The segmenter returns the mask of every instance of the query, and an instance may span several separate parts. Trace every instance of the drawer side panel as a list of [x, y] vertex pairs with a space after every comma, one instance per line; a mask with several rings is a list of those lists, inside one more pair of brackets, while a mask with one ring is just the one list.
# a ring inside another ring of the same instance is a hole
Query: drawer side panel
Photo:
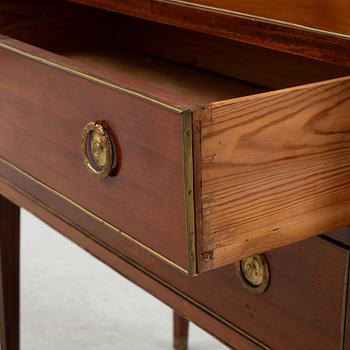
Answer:
[[349, 224], [350, 184], [350, 78], [341, 78], [335, 80], [319, 83], [212, 104], [206, 118], [202, 119], [201, 145], [202, 167], [202, 205], [203, 211], [202, 256], [200, 269], [205, 270], [224, 265], [247, 256], [281, 246]]

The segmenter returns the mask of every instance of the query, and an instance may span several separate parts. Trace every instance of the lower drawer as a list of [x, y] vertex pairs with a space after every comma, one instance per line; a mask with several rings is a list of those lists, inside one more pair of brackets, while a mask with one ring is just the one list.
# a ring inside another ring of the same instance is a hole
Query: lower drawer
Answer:
[[314, 238], [273, 251], [266, 254], [270, 272], [270, 283], [264, 293], [256, 294], [244, 288], [232, 265], [203, 274], [192, 280], [188, 279], [175, 282], [182, 291], [207, 308], [208, 312], [217, 314], [224, 321], [232, 324], [261, 342], [261, 347], [282, 350], [308, 350], [312, 349], [325, 350], [336, 350], [344, 348], [346, 307], [348, 275], [349, 252], [346, 248], [321, 238]]

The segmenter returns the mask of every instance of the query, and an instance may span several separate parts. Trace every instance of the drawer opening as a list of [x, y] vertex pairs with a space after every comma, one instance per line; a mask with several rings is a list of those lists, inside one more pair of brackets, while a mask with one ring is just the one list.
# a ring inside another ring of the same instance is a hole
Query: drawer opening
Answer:
[[348, 69], [250, 45], [178, 28], [84, 6], [68, 2], [52, 2], [49, 6], [36, 1], [28, 1], [25, 6], [19, 1], [4, 1], [1, 6], [7, 11], [0, 18], [0, 33], [95, 67], [109, 73], [117, 73], [134, 80], [203, 105], [217, 101], [293, 86], [349, 75]]

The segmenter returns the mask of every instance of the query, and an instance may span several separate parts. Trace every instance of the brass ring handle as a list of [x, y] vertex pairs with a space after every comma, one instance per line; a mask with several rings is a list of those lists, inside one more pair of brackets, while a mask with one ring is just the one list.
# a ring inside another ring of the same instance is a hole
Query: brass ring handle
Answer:
[[90, 122], [83, 128], [82, 139], [82, 144], [81, 144], [83, 155], [83, 160], [88, 171], [100, 179], [107, 177], [111, 172], [115, 166], [116, 163], [114, 145], [111, 137], [105, 125], [100, 122]]
[[266, 257], [262, 254], [254, 255], [247, 258], [241, 260], [235, 263], [235, 267], [236, 273], [240, 280], [243, 286], [250, 291], [257, 294], [262, 294], [267, 288], [269, 284], [270, 280], [270, 273], [268, 263]]

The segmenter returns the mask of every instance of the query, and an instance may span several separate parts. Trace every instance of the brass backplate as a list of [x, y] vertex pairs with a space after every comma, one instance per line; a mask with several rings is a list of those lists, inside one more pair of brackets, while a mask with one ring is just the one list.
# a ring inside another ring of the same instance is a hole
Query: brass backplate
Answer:
[[269, 267], [267, 259], [263, 253], [258, 255], [254, 255], [247, 258], [241, 260], [235, 263], [235, 267], [236, 273], [244, 287], [253, 293], [260, 294], [266, 291], [270, 281], [270, 274]]
[[105, 125], [100, 122], [90, 122], [83, 128], [82, 139], [82, 144], [81, 144], [84, 162], [88, 171], [92, 174], [99, 178], [104, 178], [109, 175], [115, 166], [115, 155], [113, 143], [111, 138]]

